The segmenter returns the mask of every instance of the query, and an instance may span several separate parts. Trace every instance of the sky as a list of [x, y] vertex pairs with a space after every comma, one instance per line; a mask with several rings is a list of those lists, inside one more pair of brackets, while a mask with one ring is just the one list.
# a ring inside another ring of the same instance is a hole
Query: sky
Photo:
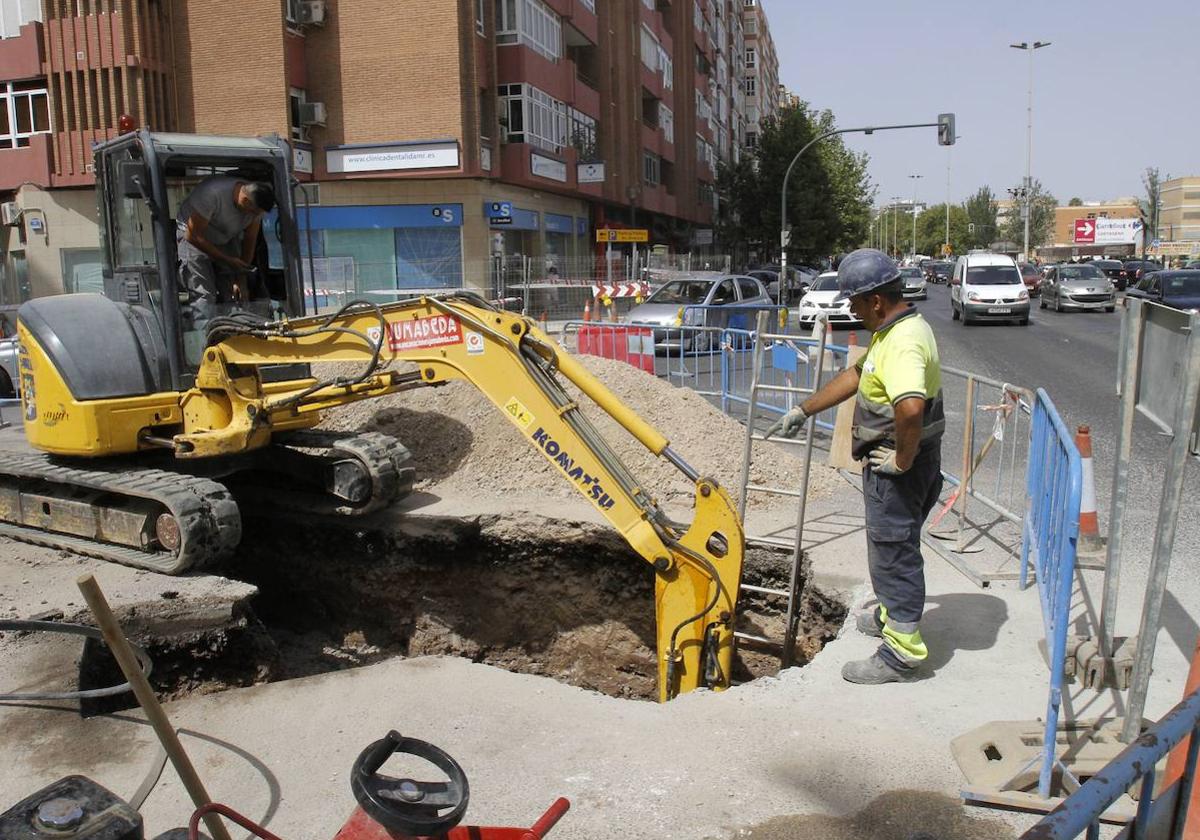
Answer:
[[1034, 51], [1032, 173], [1063, 205], [1074, 196], [1090, 202], [1146, 194], [1141, 179], [1147, 167], [1158, 167], [1162, 176], [1200, 175], [1200, 0], [1156, 0], [1152, 2], [983, 0], [850, 0], [816, 3], [805, 0], [763, 0], [780, 65], [780, 82], [813, 107], [833, 110], [839, 128], [935, 121], [940, 112], [955, 112], [958, 141], [952, 148], [937, 146], [935, 128], [845, 135], [848, 147], [870, 154], [869, 172], [879, 207], [896, 197], [925, 203], [960, 202], [985, 184], [1001, 199], [1025, 173], [1029, 59], [1027, 52], [1009, 48], [1010, 43], [1049, 41], [1052, 45]]

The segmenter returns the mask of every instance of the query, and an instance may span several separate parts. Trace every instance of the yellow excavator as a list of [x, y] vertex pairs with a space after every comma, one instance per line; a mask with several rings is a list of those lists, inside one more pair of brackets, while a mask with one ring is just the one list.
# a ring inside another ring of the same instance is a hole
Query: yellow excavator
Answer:
[[[241, 514], [235, 498], [262, 500], [290, 510], [353, 516], [375, 511], [406, 495], [414, 481], [408, 453], [398, 440], [377, 433], [339, 434], [315, 429], [327, 410], [362, 400], [463, 379], [478, 388], [655, 569], [660, 700], [703, 686], [721, 690], [729, 685], [744, 536], [734, 503], [715, 481], [700, 475], [672, 450], [667, 440], [526, 318], [503, 310], [472, 294], [425, 295], [383, 305], [354, 301], [327, 315], [306, 315], [289, 146], [278, 138], [201, 137], [135, 131], [96, 147], [95, 164], [103, 241], [105, 294], [68, 294], [29, 301], [18, 312], [19, 370], [25, 437], [37, 452], [0, 458], [0, 535], [172, 574], [213, 566], [232, 556], [241, 536]], [[200, 178], [218, 172], [273, 184], [279, 207], [261, 233], [254, 263], [259, 299], [199, 321], [179, 277], [173, 210]], [[654, 453], [674, 463], [696, 486], [694, 517], [690, 526], [672, 521], [606, 442], [560, 383], [562, 376]], [[328, 362], [357, 363], [353, 373], [315, 376]]]

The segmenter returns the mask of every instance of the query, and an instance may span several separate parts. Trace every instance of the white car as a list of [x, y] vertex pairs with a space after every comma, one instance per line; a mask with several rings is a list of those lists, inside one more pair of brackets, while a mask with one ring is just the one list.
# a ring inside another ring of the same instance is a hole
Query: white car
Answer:
[[1025, 325], [1029, 324], [1030, 306], [1029, 294], [1020, 271], [1012, 258], [1002, 254], [983, 252], [959, 257], [950, 284], [952, 320], [961, 318], [964, 325], [984, 321], [1000, 320]]
[[828, 271], [818, 276], [801, 299], [798, 310], [799, 320], [802, 325], [810, 325], [814, 323], [819, 312], [824, 312], [830, 324], [862, 325], [860, 321], [852, 314], [848, 298], [838, 302], [834, 301], [838, 293], [837, 271]]

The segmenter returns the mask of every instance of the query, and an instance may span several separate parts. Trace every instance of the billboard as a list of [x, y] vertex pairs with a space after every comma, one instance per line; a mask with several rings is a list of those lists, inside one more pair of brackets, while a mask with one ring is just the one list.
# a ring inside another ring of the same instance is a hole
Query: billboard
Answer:
[[1143, 230], [1142, 220], [1135, 218], [1096, 218], [1094, 219], [1077, 219], [1074, 223], [1074, 240], [1076, 244], [1116, 245], [1121, 244], [1140, 244]]

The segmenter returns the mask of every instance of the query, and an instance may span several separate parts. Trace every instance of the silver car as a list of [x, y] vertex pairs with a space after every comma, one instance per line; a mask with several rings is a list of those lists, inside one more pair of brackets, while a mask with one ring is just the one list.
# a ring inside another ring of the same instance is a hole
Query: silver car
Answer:
[[18, 363], [17, 342], [16, 337], [0, 339], [0, 399], [17, 397], [18, 369]]
[[1041, 287], [1041, 308], [1045, 309], [1051, 305], [1060, 312], [1067, 308], [1088, 310], [1103, 309], [1108, 312], [1114, 312], [1116, 304], [1116, 287], [1098, 266], [1087, 264], [1063, 264], [1052, 267], [1048, 272]]
[[626, 319], [631, 323], [653, 325], [656, 349], [698, 350], [713, 347], [719, 334], [716, 330], [702, 330], [701, 327], [753, 330], [758, 309], [775, 307], [763, 284], [751, 276], [720, 274], [697, 274], [688, 277], [671, 280], [658, 289], [643, 303], [633, 308]]
[[902, 295], [904, 299], [924, 299], [928, 297], [924, 272], [919, 267], [902, 267], [899, 271], [903, 282]]

